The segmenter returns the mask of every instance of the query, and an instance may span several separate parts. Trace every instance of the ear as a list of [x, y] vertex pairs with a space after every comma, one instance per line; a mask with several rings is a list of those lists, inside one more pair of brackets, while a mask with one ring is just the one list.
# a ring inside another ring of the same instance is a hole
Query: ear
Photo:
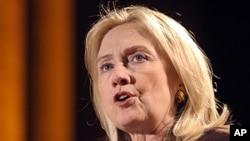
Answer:
[[187, 100], [187, 93], [185, 87], [183, 83], [180, 83], [176, 89], [175, 95], [175, 99], [176, 103], [180, 103], [178, 104], [182, 103]]
[[180, 90], [184, 92], [186, 94], [187, 93], [186, 90], [185, 86], [183, 82], [180, 82], [176, 90], [176, 91]]

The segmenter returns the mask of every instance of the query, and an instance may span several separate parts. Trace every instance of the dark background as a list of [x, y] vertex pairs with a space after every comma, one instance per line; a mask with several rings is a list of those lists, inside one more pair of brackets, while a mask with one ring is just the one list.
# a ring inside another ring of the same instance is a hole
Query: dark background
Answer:
[[[250, 58], [249, 49], [249, 8], [246, 1], [218, 1], [214, 0], [210, 1], [186, 1], [184, 2], [176, 0], [126, 0], [118, 0], [116, 3], [117, 6], [123, 6], [139, 4], [156, 8], [161, 11], [179, 21], [189, 30], [193, 32], [196, 39], [202, 48], [207, 54], [211, 61], [214, 72], [221, 79], [215, 79], [218, 86], [217, 89], [216, 96], [219, 100], [228, 104], [232, 112], [232, 118], [236, 123], [240, 123], [248, 126], [250, 123], [248, 119], [250, 118], [249, 111], [250, 80], [249, 69], [250, 64], [249, 60]], [[78, 82], [76, 100], [77, 98], [77, 118], [76, 122], [77, 128], [77, 141], [96, 141], [104, 135], [103, 131], [100, 127], [97, 119], [93, 110], [89, 94], [89, 85], [88, 76], [85, 69], [83, 56], [84, 52], [84, 39], [87, 32], [90, 28], [93, 22], [97, 20], [97, 16], [99, 13], [99, 5], [102, 4], [107, 5], [108, 1], [100, 0], [91, 0], [87, 2], [84, 0], [77, 0], [76, 12], [77, 20], [77, 40], [77, 58], [78, 62], [77, 77]], [[183, 15], [179, 17], [176, 13]]]

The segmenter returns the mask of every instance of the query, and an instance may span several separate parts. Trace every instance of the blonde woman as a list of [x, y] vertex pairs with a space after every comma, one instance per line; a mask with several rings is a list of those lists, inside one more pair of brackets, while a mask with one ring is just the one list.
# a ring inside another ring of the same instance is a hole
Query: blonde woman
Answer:
[[214, 94], [214, 90], [212, 82], [213, 74], [209, 60], [205, 54], [194, 39], [184, 27], [173, 19], [166, 15], [156, 10], [143, 6], [130, 6], [119, 9], [106, 10], [99, 20], [95, 23], [88, 33], [86, 38], [85, 61], [86, 67], [89, 73], [92, 87], [92, 97], [96, 113], [107, 136], [107, 141], [215, 141], [229, 141], [229, 126], [228, 119], [230, 114], [226, 104], [219, 105]]

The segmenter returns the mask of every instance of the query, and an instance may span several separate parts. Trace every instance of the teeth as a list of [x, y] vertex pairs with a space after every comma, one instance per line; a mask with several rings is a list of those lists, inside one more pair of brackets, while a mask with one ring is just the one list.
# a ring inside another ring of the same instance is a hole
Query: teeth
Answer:
[[121, 101], [126, 99], [130, 96], [126, 95], [122, 95], [118, 97], [118, 100]]

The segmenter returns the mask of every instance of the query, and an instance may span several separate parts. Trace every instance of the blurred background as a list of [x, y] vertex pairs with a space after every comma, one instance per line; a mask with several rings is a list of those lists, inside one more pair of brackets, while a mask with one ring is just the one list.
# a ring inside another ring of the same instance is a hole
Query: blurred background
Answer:
[[[81, 0], [0, 0], [0, 141], [96, 141], [104, 136], [104, 132], [100, 127], [99, 122], [95, 115], [89, 94], [89, 84], [88, 75], [85, 70], [83, 54], [84, 54], [84, 39], [91, 26], [98, 18], [100, 4], [108, 5], [108, 0], [93, 0], [89, 1]], [[196, 39], [211, 60], [214, 73], [221, 78], [215, 80], [217, 87], [216, 96], [219, 100], [228, 104], [232, 112], [232, 119], [237, 123], [248, 125], [250, 116], [248, 113], [250, 108], [248, 99], [250, 82], [249, 59], [249, 10], [246, 0], [238, 1], [218, 1], [214, 0], [206, 1], [199, 1], [157, 0], [116, 0], [116, 6], [123, 6], [140, 4], [156, 8], [161, 11], [179, 21], [189, 30], [194, 33]]]

